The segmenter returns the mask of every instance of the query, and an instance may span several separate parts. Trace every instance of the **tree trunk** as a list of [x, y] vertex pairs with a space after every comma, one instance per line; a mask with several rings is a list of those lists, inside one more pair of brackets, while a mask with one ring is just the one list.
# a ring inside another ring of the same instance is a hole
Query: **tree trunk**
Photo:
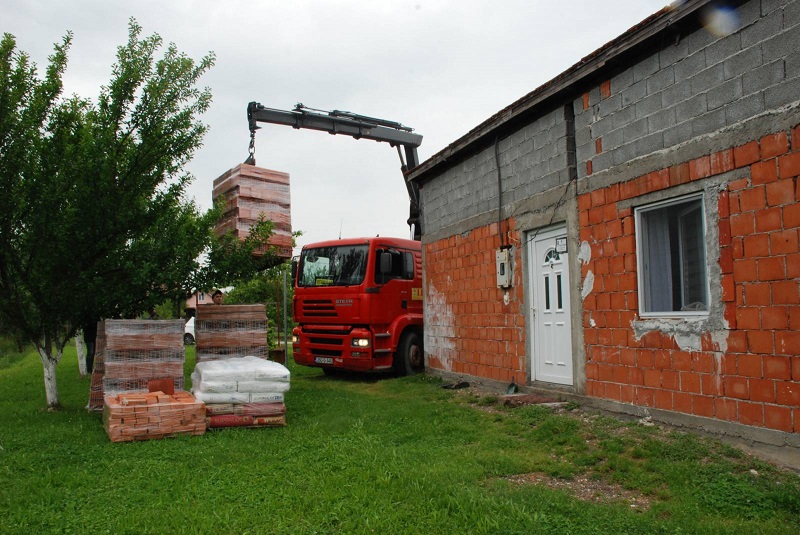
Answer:
[[76, 348], [79, 372], [81, 377], [87, 377], [86, 352], [86, 347], [84, 343], [83, 334], [83, 330], [78, 330], [75, 336], [74, 340]]
[[37, 347], [43, 365], [44, 373], [44, 383], [48, 410], [57, 410], [61, 408], [56, 378], [56, 367], [62, 356], [62, 352], [56, 348], [55, 352], [56, 354], [54, 358], [43, 347]]

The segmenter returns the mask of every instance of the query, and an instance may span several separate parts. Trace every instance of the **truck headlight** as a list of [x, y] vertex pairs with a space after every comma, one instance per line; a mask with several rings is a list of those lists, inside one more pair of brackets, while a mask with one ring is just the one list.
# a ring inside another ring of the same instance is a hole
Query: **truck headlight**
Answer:
[[370, 342], [369, 338], [353, 338], [350, 344], [354, 347], [365, 348], [370, 346]]
[[292, 336], [292, 343], [295, 344], [299, 343], [299, 336], [294, 334]]

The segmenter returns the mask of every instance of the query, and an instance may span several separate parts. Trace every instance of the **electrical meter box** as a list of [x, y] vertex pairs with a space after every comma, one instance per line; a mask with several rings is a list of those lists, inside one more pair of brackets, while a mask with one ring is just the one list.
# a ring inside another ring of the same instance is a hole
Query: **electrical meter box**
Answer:
[[510, 249], [500, 249], [496, 251], [496, 264], [497, 286], [500, 287], [507, 288], [512, 285], [512, 280], [511, 258]]

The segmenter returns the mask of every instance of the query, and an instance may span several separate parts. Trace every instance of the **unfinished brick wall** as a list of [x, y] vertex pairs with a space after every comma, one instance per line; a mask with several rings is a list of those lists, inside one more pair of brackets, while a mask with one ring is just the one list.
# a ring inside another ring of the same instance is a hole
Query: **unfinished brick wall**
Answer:
[[[583, 322], [586, 351], [586, 393], [592, 396], [789, 432], [800, 432], [800, 250], [797, 243], [800, 226], [800, 126], [581, 195], [579, 199], [580, 239], [591, 246], [591, 259], [581, 268], [584, 281], [591, 271], [594, 278], [591, 290], [583, 301]], [[722, 180], [715, 199], [706, 198], [706, 203], [716, 202], [718, 249], [708, 256], [719, 264], [718, 294], [725, 327], [722, 333], [700, 332], [700, 347], [683, 350], [675, 334], [653, 328], [644, 334], [636, 328], [638, 312], [636, 240], [633, 209], [639, 196], [722, 175], [738, 170], [743, 177], [730, 181]]]
[[[514, 248], [515, 253], [514, 286], [509, 289], [509, 303], [504, 303], [505, 290], [496, 286], [495, 251], [501, 246], [497, 222], [489, 225], [423, 245], [425, 258], [425, 348], [429, 368], [507, 382], [513, 379], [519, 384], [526, 383], [524, 317], [519, 307], [523, 300], [521, 285], [521, 264], [518, 247]], [[511, 231], [511, 238], [516, 239], [517, 231]], [[513, 219], [507, 223], [513, 228]]]

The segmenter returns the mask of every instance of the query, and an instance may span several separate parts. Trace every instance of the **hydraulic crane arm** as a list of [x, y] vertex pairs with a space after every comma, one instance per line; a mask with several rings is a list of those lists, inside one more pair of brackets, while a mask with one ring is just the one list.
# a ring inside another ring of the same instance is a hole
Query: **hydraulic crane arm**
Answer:
[[397, 148], [410, 203], [410, 215], [408, 221], [416, 241], [421, 239], [419, 194], [418, 185], [405, 179], [405, 173], [419, 164], [417, 149], [422, 143], [422, 135], [414, 134], [412, 129], [399, 123], [336, 110], [329, 112], [323, 112], [298, 104], [290, 111], [267, 108], [256, 102], [249, 102], [247, 109], [248, 122], [251, 134], [250, 153], [245, 163], [255, 165], [254, 148], [255, 131], [259, 129], [258, 122], [286, 125], [298, 129], [308, 129], [328, 132], [333, 135], [338, 134], [348, 135], [356, 139], [367, 139], [387, 143]]

